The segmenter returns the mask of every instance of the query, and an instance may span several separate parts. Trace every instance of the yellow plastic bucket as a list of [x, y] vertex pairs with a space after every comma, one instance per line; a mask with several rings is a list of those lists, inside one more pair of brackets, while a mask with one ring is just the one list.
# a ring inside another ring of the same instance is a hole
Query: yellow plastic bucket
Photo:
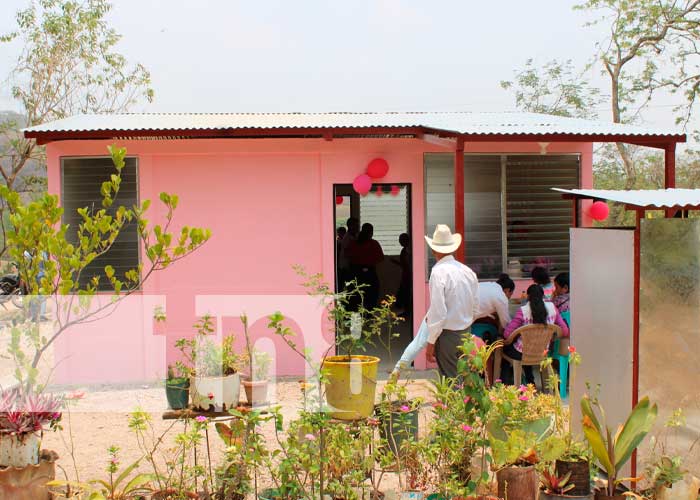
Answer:
[[373, 413], [375, 396], [378, 366], [381, 359], [373, 356], [354, 355], [350, 359], [346, 356], [329, 356], [323, 360], [322, 371], [326, 379], [325, 390], [326, 400], [331, 410], [331, 417], [342, 420], [355, 420], [368, 417]]

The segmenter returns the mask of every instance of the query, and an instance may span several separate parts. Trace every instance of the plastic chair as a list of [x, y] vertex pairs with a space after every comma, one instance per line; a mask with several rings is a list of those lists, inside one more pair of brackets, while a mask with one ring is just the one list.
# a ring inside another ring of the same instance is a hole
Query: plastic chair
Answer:
[[[568, 393], [569, 354], [568, 350], [570, 343], [569, 338], [555, 338], [550, 353], [551, 358], [558, 361], [559, 369], [560, 389], [560, 397], [563, 399], [567, 399]], [[560, 314], [569, 327], [570, 325], [570, 311], [565, 311]]]
[[[539, 366], [548, 354], [550, 344], [553, 337], [560, 337], [562, 332], [558, 326], [550, 324], [545, 325], [539, 324], [531, 324], [519, 328], [512, 333], [508, 338], [504, 340], [504, 346], [512, 344], [520, 336], [522, 336], [522, 360], [515, 360], [504, 354], [502, 347], [496, 350], [494, 369], [494, 373], [500, 374], [501, 364], [503, 358], [511, 363], [513, 367], [514, 377], [514, 384], [517, 385], [522, 381], [522, 366]], [[540, 370], [540, 377], [543, 390], [545, 386], [545, 374]]]

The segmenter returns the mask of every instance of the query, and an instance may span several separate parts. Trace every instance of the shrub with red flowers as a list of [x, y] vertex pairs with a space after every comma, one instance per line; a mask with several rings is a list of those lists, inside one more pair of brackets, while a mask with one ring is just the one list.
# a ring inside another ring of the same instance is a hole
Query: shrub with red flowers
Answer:
[[48, 427], [52, 429], [57, 425], [61, 417], [60, 409], [62, 405], [62, 399], [51, 394], [39, 393], [26, 393], [19, 388], [3, 390], [0, 394], [0, 435], [6, 434], [19, 436], [42, 431]]

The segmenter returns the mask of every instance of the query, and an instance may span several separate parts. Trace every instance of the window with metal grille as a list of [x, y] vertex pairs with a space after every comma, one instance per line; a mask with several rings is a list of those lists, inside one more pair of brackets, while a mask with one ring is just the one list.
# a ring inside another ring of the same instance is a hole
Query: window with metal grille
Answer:
[[[102, 197], [100, 192], [102, 183], [117, 171], [110, 157], [92, 157], [90, 158], [65, 158], [61, 159], [62, 177], [61, 198], [64, 209], [63, 223], [70, 225], [67, 236], [72, 243], [77, 243], [77, 229], [82, 220], [77, 210], [85, 207], [96, 211], [102, 209]], [[104, 276], [105, 265], [111, 265], [115, 270], [115, 275], [121, 279], [128, 270], [137, 268], [139, 264], [139, 243], [136, 224], [128, 222], [122, 229], [112, 246], [107, 252], [90, 263], [82, 272], [79, 281], [82, 286], [88, 283], [93, 276], [101, 276], [98, 290], [111, 290], [110, 285]], [[138, 203], [137, 160], [133, 158], [126, 158], [119, 191], [115, 203], [108, 211], [114, 213], [119, 205], [130, 207]]]
[[571, 201], [562, 199], [561, 194], [551, 191], [551, 187], [574, 188], [579, 187], [579, 157], [574, 155], [507, 155], [506, 160], [506, 206], [508, 267], [513, 271], [519, 267], [527, 276], [533, 267], [539, 265], [546, 268], [552, 273], [568, 271], [569, 265], [569, 231], [573, 218]]
[[[374, 239], [380, 244], [385, 255], [399, 256], [402, 249], [398, 241], [399, 235], [409, 230], [409, 209], [408, 202], [409, 198], [407, 186], [403, 185], [392, 195], [390, 186], [377, 186], [365, 196], [360, 199], [360, 219], [362, 223], [371, 223], [374, 228]], [[378, 188], [382, 189], [381, 194], [377, 196]]]
[[[543, 265], [553, 272], [569, 270], [569, 230], [573, 214], [570, 202], [562, 199], [560, 195], [551, 191], [551, 187], [579, 187], [579, 155], [472, 155], [466, 154], [464, 163], [465, 205], [465, 255], [467, 264], [476, 271], [480, 279], [494, 279], [505, 270], [514, 277], [526, 276], [535, 265]], [[450, 154], [427, 154], [425, 158], [425, 180], [426, 234], [431, 234], [438, 223], [448, 224], [454, 231], [454, 156]], [[433, 264], [432, 255], [428, 255], [428, 272]]]

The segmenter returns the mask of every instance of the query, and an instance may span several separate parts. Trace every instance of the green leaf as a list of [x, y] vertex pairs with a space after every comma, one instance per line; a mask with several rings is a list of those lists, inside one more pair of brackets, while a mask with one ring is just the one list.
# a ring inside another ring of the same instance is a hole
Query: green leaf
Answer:
[[635, 407], [632, 411], [618, 436], [615, 442], [615, 448], [616, 469], [618, 470], [627, 462], [634, 450], [641, 442], [651, 429], [656, 419], [658, 411], [656, 404], [650, 405], [649, 397], [644, 397]]

